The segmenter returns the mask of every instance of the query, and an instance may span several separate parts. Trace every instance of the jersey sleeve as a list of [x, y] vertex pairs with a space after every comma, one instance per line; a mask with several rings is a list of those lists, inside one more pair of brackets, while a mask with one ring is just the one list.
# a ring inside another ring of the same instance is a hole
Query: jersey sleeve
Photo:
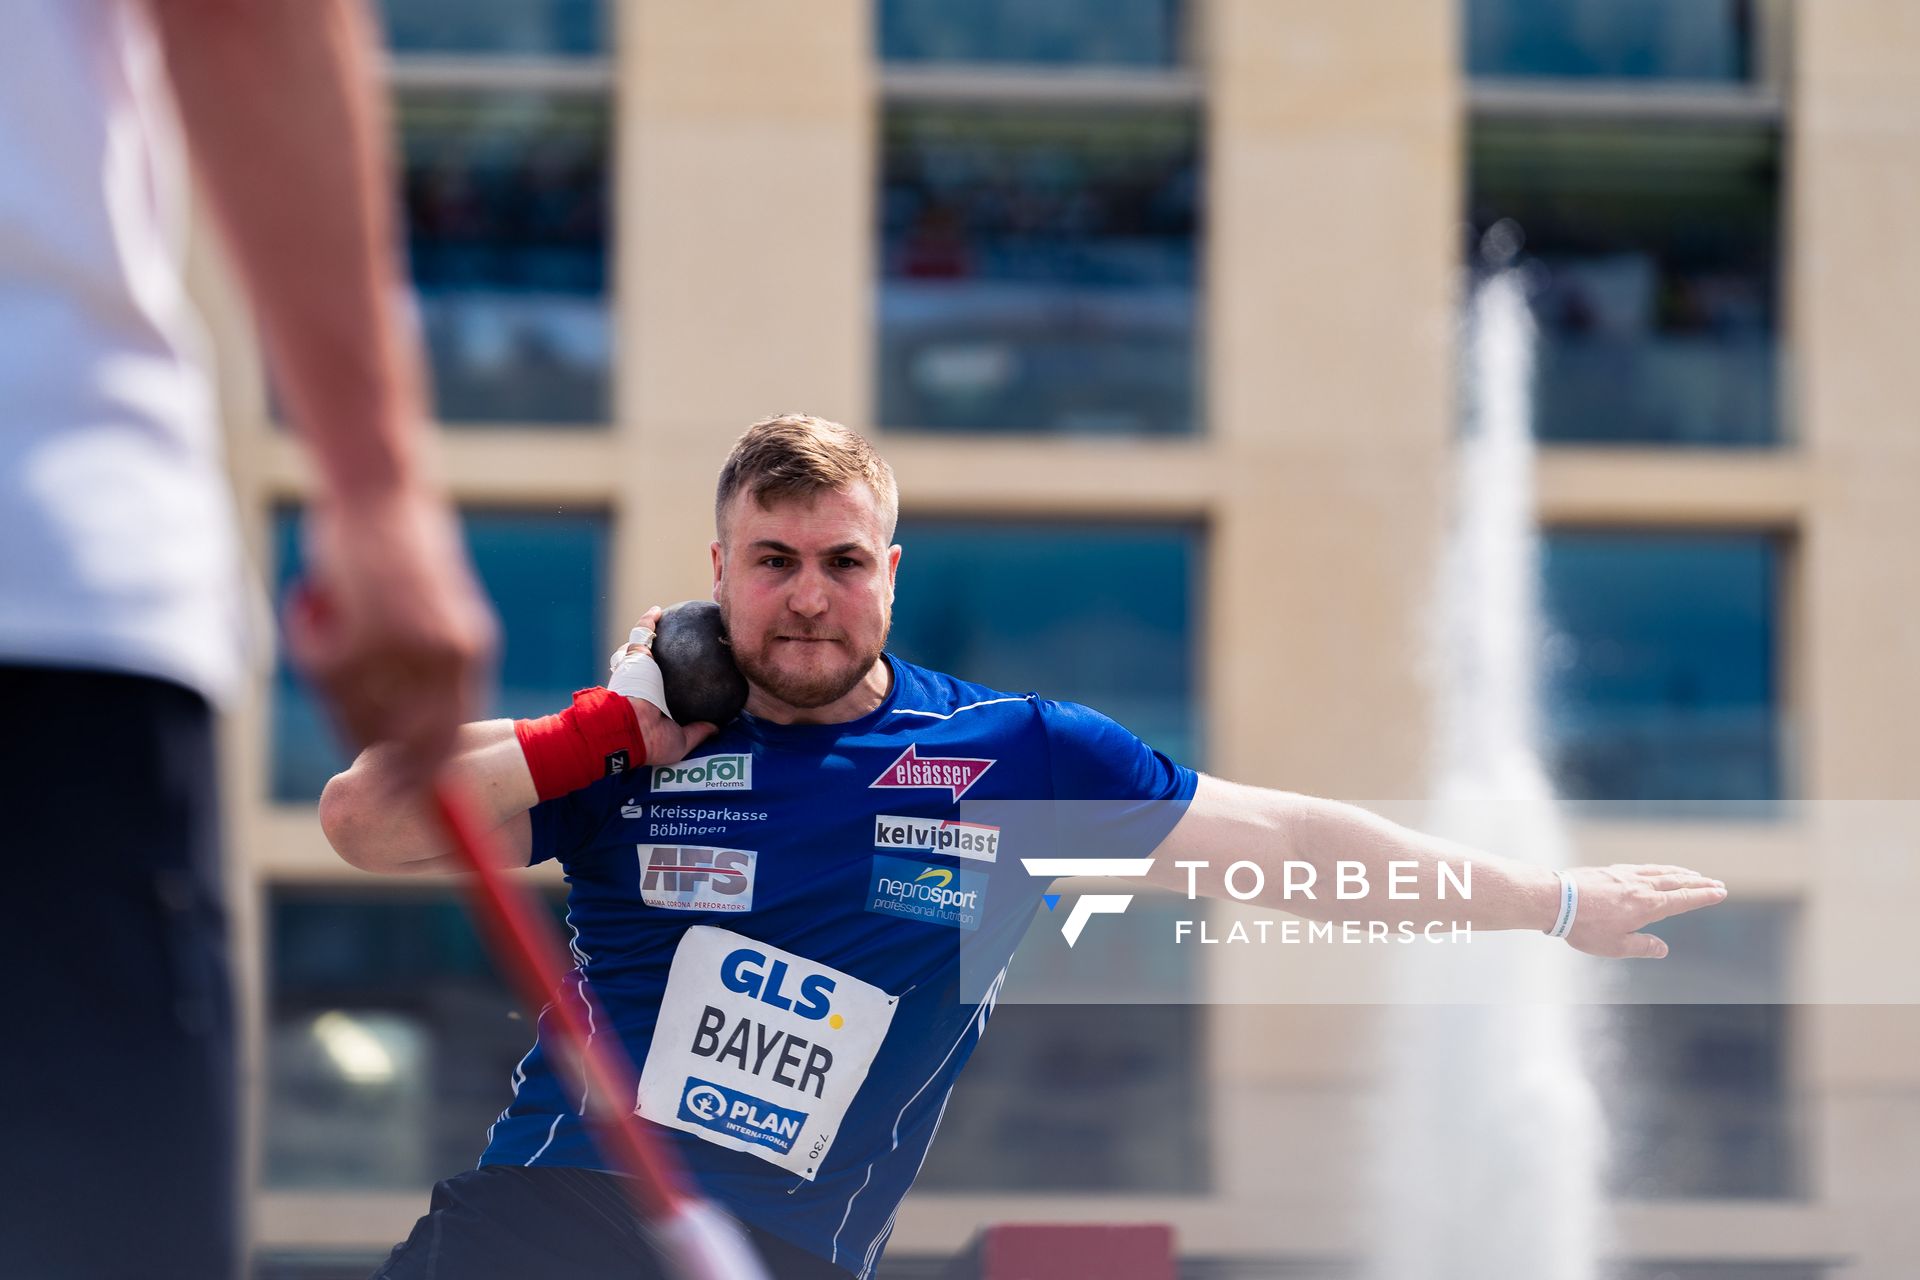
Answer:
[[535, 865], [553, 858], [565, 860], [574, 853], [587, 847], [605, 826], [610, 814], [633, 783], [631, 777], [615, 776], [553, 799], [538, 803], [529, 811], [531, 822], [531, 853], [528, 865]]
[[1056, 852], [1062, 856], [1139, 858], [1149, 856], [1184, 814], [1196, 790], [1198, 774], [1156, 750], [1106, 715], [1078, 703], [1036, 700], [1047, 738], [1056, 822]]

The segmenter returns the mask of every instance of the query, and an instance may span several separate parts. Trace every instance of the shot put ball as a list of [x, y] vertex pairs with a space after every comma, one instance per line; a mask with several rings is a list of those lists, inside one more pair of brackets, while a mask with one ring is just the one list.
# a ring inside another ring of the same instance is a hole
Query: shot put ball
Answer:
[[665, 609], [657, 623], [652, 653], [661, 671], [669, 713], [677, 723], [708, 722], [722, 728], [742, 710], [748, 695], [748, 684], [733, 660], [718, 604], [709, 600], [688, 600]]

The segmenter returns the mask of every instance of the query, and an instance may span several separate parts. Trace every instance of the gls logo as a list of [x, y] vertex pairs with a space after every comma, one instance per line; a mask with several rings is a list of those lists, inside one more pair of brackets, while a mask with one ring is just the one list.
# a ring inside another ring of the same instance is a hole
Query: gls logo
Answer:
[[721, 791], [747, 791], [752, 789], [752, 755], [748, 753], [709, 756], [653, 768], [651, 775], [651, 789], [653, 793]]
[[809, 1020], [826, 1020], [831, 1027], [839, 1029], [845, 1021], [832, 1013], [830, 996], [836, 985], [835, 979], [819, 973], [807, 974], [799, 980], [797, 995], [789, 996], [783, 990], [791, 973], [786, 960], [770, 960], [765, 954], [750, 948], [738, 948], [727, 955], [721, 963], [720, 979], [724, 988]]
[[[1086, 858], [1023, 858], [1022, 862], [1030, 875], [1048, 879], [1065, 876], [1088, 877], [1141, 877], [1149, 874], [1154, 859]], [[1070, 948], [1075, 945], [1089, 918], [1094, 914], [1121, 914], [1132, 901], [1132, 894], [1087, 894], [1077, 898], [1062, 926], [1062, 932]], [[1048, 894], [1050, 910], [1057, 897]]]

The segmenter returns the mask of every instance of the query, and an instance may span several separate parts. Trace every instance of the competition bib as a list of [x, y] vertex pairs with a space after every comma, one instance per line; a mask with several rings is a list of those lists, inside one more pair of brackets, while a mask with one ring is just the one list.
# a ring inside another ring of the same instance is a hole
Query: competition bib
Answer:
[[810, 1181], [815, 1177], [885, 1036], [898, 1000], [879, 988], [807, 958], [721, 928], [705, 925], [688, 928], [676, 950], [638, 1089], [637, 1112], [650, 1121], [691, 1133], [721, 1146], [753, 1154]]

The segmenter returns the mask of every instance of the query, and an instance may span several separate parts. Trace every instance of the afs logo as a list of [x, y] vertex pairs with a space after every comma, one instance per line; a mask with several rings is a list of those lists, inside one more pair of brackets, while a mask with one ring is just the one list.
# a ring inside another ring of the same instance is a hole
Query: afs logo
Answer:
[[970, 930], [978, 929], [981, 919], [981, 903], [988, 878], [983, 874], [883, 856], [875, 856], [869, 887], [868, 911]]
[[668, 909], [743, 912], [752, 910], [757, 851], [693, 846], [638, 846], [641, 876], [641, 895], [646, 905]]
[[[1030, 875], [1048, 879], [1066, 876], [1091, 877], [1139, 877], [1148, 875], [1155, 859], [1089, 858], [1022, 858], [1022, 863]], [[1092, 914], [1122, 914], [1133, 899], [1131, 894], [1085, 894], [1076, 900], [1062, 926], [1062, 932], [1070, 948], [1074, 947]], [[1057, 905], [1060, 895], [1046, 894], [1044, 898], [1050, 911]]]
[[753, 756], [749, 753], [705, 756], [676, 764], [656, 766], [651, 773], [651, 789], [654, 794], [680, 792], [751, 791]]

